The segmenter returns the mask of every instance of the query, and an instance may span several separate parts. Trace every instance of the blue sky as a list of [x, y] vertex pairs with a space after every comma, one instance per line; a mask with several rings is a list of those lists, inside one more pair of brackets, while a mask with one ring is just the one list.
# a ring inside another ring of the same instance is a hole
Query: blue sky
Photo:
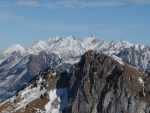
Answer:
[[150, 0], [0, 0], [0, 51], [7, 47], [14, 44], [19, 43], [24, 46], [28, 46], [34, 41], [41, 40], [45, 40], [50, 37], [57, 36], [66, 36], [73, 35], [79, 37], [84, 37], [92, 35], [90, 34], [95, 34], [99, 38], [106, 40], [116, 40], [114, 41], [123, 40], [138, 43], [150, 44]]

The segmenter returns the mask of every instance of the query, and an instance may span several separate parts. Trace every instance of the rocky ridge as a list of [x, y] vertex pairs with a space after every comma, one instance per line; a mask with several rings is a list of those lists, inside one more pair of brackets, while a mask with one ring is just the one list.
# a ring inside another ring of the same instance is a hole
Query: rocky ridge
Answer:
[[139, 71], [132, 66], [126, 63], [121, 63], [113, 58], [109, 56], [92, 51], [87, 51], [81, 58], [80, 62], [74, 65], [70, 68], [70, 72], [65, 71], [61, 72], [56, 72], [51, 70], [42, 72], [38, 77], [31, 82], [31, 85], [21, 91], [15, 96], [0, 104], [0, 112], [3, 113], [149, 113], [150, 111], [150, 87], [149, 83], [150, 79], [149, 76], [145, 76], [143, 72]]

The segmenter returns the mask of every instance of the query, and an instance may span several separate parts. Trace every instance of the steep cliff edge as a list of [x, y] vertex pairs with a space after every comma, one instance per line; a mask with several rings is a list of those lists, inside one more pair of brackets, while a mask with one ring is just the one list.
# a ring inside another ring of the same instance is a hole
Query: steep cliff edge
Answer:
[[74, 71], [73, 69], [73, 74], [70, 81], [71, 85], [70, 86], [71, 91], [70, 104], [69, 112], [72, 113], [149, 113], [150, 111], [150, 104], [149, 106], [150, 100], [150, 84], [149, 79], [145, 77], [142, 72], [139, 72], [134, 68], [127, 64], [121, 64], [110, 57], [107, 56], [102, 54], [98, 54], [92, 51], [89, 51], [82, 57], [80, 63], [76, 65]]

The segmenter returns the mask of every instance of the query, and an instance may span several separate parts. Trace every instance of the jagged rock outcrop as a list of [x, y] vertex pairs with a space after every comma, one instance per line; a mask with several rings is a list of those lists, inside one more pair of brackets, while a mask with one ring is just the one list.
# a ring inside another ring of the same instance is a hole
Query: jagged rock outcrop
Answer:
[[150, 101], [149, 84], [147, 81], [149, 81], [143, 74], [142, 72], [138, 72], [135, 68], [132, 67], [127, 64], [122, 65], [120, 64], [116, 61], [112, 59], [112, 58], [102, 54], [98, 54], [94, 52], [90, 51], [89, 51], [82, 57], [80, 63], [76, 65], [73, 71], [73, 76], [72, 76], [70, 81], [71, 85], [70, 84], [71, 93], [70, 100], [71, 106], [69, 107], [70, 113], [149, 113], [150, 111], [150, 104], [149, 106]]
[[139, 71], [135, 68], [119, 60], [118, 61], [112, 57], [92, 51], [87, 51], [81, 58], [80, 62], [71, 67], [69, 65], [70, 71], [65, 70], [61, 71], [49, 70], [39, 73], [39, 76], [32, 80], [30, 85], [21, 91], [15, 96], [0, 104], [0, 113], [150, 113], [150, 77], [144, 75], [144, 73]]

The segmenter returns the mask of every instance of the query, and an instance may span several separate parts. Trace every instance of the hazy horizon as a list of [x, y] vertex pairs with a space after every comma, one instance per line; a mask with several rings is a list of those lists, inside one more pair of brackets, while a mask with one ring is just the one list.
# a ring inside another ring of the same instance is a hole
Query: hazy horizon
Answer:
[[68, 36], [73, 35], [79, 37], [87, 37], [94, 33], [98, 37], [108, 41], [114, 40], [115, 41], [123, 40], [128, 41], [134, 43], [140, 43], [148, 45], [150, 44], [150, 40], [149, 36], [150, 30], [150, 1], [142, 0], [104, 0], [106, 1], [100, 0], [61, 0], [63, 1], [55, 0], [56, 1], [50, 0], [7, 0], [0, 0], [0, 37], [1, 41], [0, 42], [0, 50], [3, 50], [8, 47], [15, 44], [20, 44], [24, 46], [30, 45], [35, 41], [42, 40], [46, 40], [52, 36]]
[[[19, 43], [13, 43], [2, 49], [0, 49], [0, 52], [2, 52], [11, 47], [18, 44], [24, 47], [25, 48], [30, 48], [33, 44], [38, 42], [39, 41], [48, 41], [48, 39], [53, 38], [59, 37], [62, 38], [67, 38], [71, 36], [73, 36], [78, 39], [92, 38], [92, 35], [84, 36], [83, 37], [72, 35], [69, 35], [65, 36], [51, 36], [47, 38], [42, 38], [44, 39], [40, 38], [42, 39], [38, 38], [37, 40], [37, 38], [34, 40], [29, 40], [31, 41], [26, 44], [21, 43], [17, 42]], [[109, 39], [101, 38], [103, 37], [99, 37], [95, 35], [94, 35], [93, 39], [94, 38], [104, 41], [109, 42], [113, 41], [116, 42], [122, 41], [126, 41], [130, 43], [136, 44], [140, 44], [144, 45], [149, 46], [148, 44], [136, 41], [122, 40], [123, 39], [113, 40], [112, 38], [112, 40], [108, 38]]]

